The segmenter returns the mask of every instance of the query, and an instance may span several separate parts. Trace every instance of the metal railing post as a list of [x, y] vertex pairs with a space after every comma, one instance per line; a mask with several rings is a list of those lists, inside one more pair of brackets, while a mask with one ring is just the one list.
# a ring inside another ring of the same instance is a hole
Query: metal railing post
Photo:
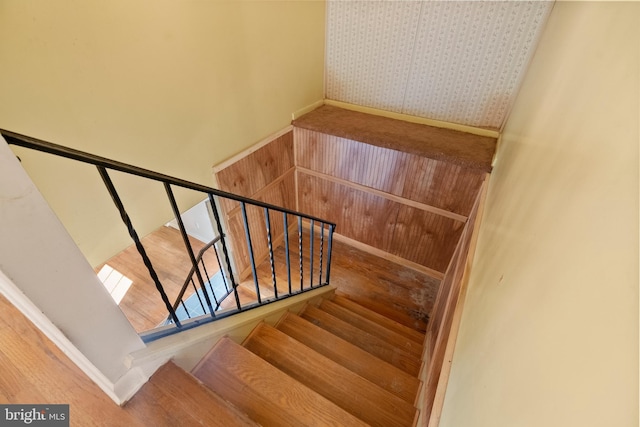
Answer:
[[275, 269], [273, 247], [271, 229], [269, 210], [266, 208], [264, 208], [266, 228], [267, 234], [267, 240], [269, 253], [269, 257], [272, 277], [272, 282], [274, 290], [274, 295], [277, 300], [278, 297], [278, 293], [276, 279], [276, 274]]
[[216, 222], [217, 229], [222, 245], [223, 253], [227, 267], [227, 271], [229, 275], [229, 277], [234, 294], [234, 296], [238, 310], [241, 311], [242, 309], [237, 290], [237, 286], [232, 269], [231, 262], [221, 221], [217, 207], [212, 193], [207, 193], [211, 204], [211, 208]]
[[260, 305], [262, 303], [261, 298], [258, 279], [255, 262], [252, 242], [246, 210], [246, 206], [245, 202], [241, 202], [241, 209], [244, 227], [251, 267], [252, 272], [256, 291], [257, 300]]
[[330, 223], [329, 228], [328, 238], [327, 253], [327, 262], [326, 281], [328, 285], [330, 281], [330, 270], [331, 264], [332, 250], [332, 246], [333, 234], [335, 229], [335, 225]]
[[176, 326], [180, 328], [181, 324], [171, 304], [152, 264], [138, 236], [111, 179], [103, 166], [96, 166], [104, 183], [112, 198], [120, 214], [122, 220], [126, 226], [129, 234], [142, 258], [143, 262], [147, 268], [152, 279], [168, 311]]
[[290, 295], [292, 292], [291, 270], [289, 240], [288, 216], [287, 212], [283, 213], [284, 235], [285, 249], [286, 263], [288, 286], [288, 294]]
[[212, 317], [215, 317], [215, 311], [212, 306], [211, 302], [194, 253], [181, 217], [181, 214], [179, 210], [173, 193], [169, 183], [164, 183], [165, 189], [181, 233], [185, 246], [195, 272], [197, 278], [203, 293], [204, 298], [208, 308]]

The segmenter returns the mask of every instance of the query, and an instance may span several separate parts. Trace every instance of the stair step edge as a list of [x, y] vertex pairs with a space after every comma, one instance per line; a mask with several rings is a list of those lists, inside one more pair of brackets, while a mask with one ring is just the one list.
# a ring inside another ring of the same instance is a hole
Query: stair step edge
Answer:
[[275, 327], [295, 339], [354, 372], [415, 406], [415, 399], [421, 386], [420, 380], [397, 367], [377, 357], [348, 341], [328, 331], [293, 313], [287, 312], [278, 322]]
[[[193, 370], [194, 375], [215, 392], [234, 404], [256, 422], [265, 425], [286, 425], [317, 426], [334, 425], [365, 426], [366, 424], [315, 392], [282, 372], [267, 362], [240, 345], [225, 337], [220, 340]], [[235, 361], [231, 365], [228, 361]]]
[[406, 337], [413, 340], [419, 345], [423, 345], [425, 337], [425, 334], [400, 323], [386, 316], [359, 304], [349, 298], [340, 295], [336, 295], [330, 300], [335, 303], [351, 310], [362, 316]]
[[[272, 326], [262, 323], [255, 328], [255, 332], [242, 345], [289, 376], [318, 393], [353, 415], [374, 426], [385, 427], [391, 425], [407, 425], [415, 416], [416, 409], [412, 404], [405, 401], [303, 344]], [[357, 396], [352, 390], [358, 390]]]
[[422, 358], [423, 349], [423, 345], [403, 336], [360, 315], [351, 311], [347, 308], [341, 306], [329, 300], [325, 300], [321, 304], [319, 308], [324, 311], [349, 323], [356, 327], [391, 343], [405, 351], [419, 358]]
[[417, 376], [419, 372], [421, 364], [421, 360], [413, 354], [408, 353], [401, 349], [392, 346], [388, 343], [379, 338], [321, 310], [317, 307], [309, 306], [299, 315], [314, 324], [348, 341], [366, 351], [374, 356], [395, 366], [413, 376]]

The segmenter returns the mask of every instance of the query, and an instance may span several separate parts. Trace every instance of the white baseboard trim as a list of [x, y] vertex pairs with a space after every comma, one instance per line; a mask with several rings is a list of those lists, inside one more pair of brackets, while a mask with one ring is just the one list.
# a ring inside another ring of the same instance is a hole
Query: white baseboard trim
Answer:
[[278, 138], [293, 130], [293, 125], [289, 125], [284, 128], [270, 135], [247, 148], [228, 159], [216, 165], [214, 165], [212, 169], [214, 177], [220, 171], [224, 169], [258, 150]]
[[115, 384], [111, 381], [87, 358], [80, 351], [19, 288], [0, 270], [0, 293], [39, 329], [43, 333], [77, 366], [117, 404], [122, 406], [147, 380], [140, 370], [131, 370], [121, 377]]
[[298, 118], [303, 115], [308, 113], [325, 104], [325, 100], [324, 99], [315, 102], [292, 113], [292, 120], [294, 120]]

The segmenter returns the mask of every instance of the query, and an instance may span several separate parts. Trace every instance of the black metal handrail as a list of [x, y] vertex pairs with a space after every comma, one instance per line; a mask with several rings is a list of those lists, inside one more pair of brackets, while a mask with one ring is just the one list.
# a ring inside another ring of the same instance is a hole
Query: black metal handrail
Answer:
[[67, 147], [2, 129], [0, 129], [0, 133], [9, 144], [24, 147], [91, 164], [115, 170], [192, 190], [198, 191], [233, 200], [298, 216], [308, 220], [312, 220], [336, 226], [336, 224], [319, 218], [289, 209], [256, 200], [177, 178], [146, 169]]
[[[244, 197], [99, 156], [13, 132], [0, 129], [2, 135], [8, 143], [97, 166], [96, 167], [145, 265], [168, 312], [168, 323], [141, 337], [148, 341], [227, 316], [329, 284], [332, 239], [336, 224], [300, 212]], [[163, 183], [167, 195], [192, 265], [191, 269], [175, 302], [171, 303], [107, 171], [114, 170]], [[214, 197], [229, 199], [240, 203], [243, 220], [244, 231], [257, 300], [242, 304], [239, 296], [238, 287], [223, 226]], [[201, 249], [197, 256], [194, 252], [173, 193], [172, 186], [198, 191], [207, 195], [213, 215], [218, 237]], [[264, 223], [274, 297], [262, 298], [250, 228], [257, 225], [250, 226], [246, 210], [247, 204], [264, 209]], [[287, 291], [278, 290], [270, 210], [282, 213], [287, 277]], [[293, 291], [291, 273], [288, 214], [297, 217], [297, 223], [300, 289]], [[220, 299], [216, 296], [211, 283], [212, 279], [202, 261], [204, 253], [213, 246], [219, 269], [223, 277], [226, 292]], [[302, 220], [310, 223], [309, 286], [304, 288]], [[188, 284], [192, 284], [204, 313], [196, 317], [190, 315], [183, 300]], [[235, 296], [236, 309], [217, 313], [223, 300], [231, 294]], [[320, 250], [315, 254], [313, 245], [316, 228], [320, 229]], [[317, 256], [319, 263], [319, 282], [314, 286], [314, 260]], [[216, 246], [217, 242], [221, 244], [224, 267]], [[186, 314], [178, 316], [177, 311], [181, 304]], [[327, 247], [324, 253], [325, 225], [327, 229]], [[194, 276], [197, 280], [201, 293], [197, 289]], [[199, 268], [202, 262], [203, 271]]]

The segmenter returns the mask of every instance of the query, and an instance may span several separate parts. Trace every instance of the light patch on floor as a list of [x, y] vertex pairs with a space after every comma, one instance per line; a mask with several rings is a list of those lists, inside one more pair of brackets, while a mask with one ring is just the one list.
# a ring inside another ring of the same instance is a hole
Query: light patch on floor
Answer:
[[98, 273], [98, 277], [112, 297], [117, 304], [119, 304], [129, 289], [133, 281], [107, 264], [105, 264]]

